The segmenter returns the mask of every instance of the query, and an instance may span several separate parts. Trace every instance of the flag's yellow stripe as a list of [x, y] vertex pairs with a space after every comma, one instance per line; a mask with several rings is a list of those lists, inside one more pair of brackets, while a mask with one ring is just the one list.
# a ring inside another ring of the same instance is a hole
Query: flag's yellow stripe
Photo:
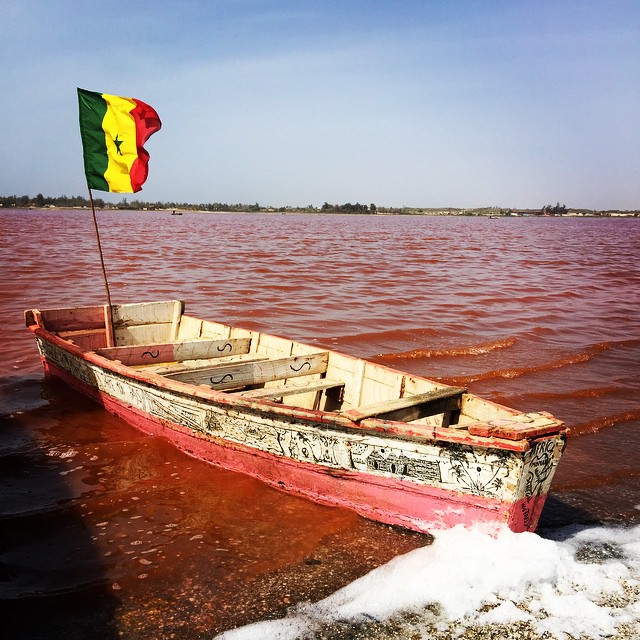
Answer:
[[130, 113], [136, 106], [135, 102], [130, 99], [112, 95], [101, 94], [107, 104], [107, 110], [102, 125], [105, 135], [108, 159], [108, 166], [104, 176], [109, 186], [109, 191], [124, 193], [132, 191], [130, 174], [131, 168], [138, 155], [136, 140], [136, 126], [134, 118]]

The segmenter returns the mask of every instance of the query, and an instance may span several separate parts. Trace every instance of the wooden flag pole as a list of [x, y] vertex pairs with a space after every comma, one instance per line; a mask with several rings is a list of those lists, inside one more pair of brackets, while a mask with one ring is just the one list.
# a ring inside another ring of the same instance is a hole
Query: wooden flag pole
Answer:
[[115, 340], [113, 327], [112, 308], [111, 298], [100, 238], [94, 202], [91, 189], [89, 188], [89, 195], [96, 238], [106, 293], [107, 299], [107, 303], [104, 314], [105, 318], [106, 340], [106, 346], [111, 347], [115, 346]]

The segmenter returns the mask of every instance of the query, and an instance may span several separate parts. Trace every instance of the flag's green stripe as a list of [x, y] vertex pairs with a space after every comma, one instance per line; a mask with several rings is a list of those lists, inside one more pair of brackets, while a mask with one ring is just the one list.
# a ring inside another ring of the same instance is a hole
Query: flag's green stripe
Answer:
[[107, 108], [107, 104], [100, 94], [78, 88], [79, 110], [80, 129], [84, 153], [84, 164], [88, 187], [95, 190], [110, 191], [109, 186], [104, 176], [108, 165], [108, 157], [104, 131], [102, 125]]

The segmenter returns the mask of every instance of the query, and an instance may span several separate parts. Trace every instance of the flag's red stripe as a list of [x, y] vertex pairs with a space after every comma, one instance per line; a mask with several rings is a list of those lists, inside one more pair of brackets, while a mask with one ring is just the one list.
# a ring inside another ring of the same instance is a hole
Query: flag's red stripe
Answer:
[[148, 167], [149, 155], [143, 146], [150, 136], [161, 128], [161, 121], [156, 111], [150, 106], [141, 100], [133, 99], [136, 105], [134, 109], [130, 112], [135, 121], [136, 129], [136, 141], [138, 156], [134, 161], [130, 171], [130, 176], [133, 193], [140, 191], [148, 175]]

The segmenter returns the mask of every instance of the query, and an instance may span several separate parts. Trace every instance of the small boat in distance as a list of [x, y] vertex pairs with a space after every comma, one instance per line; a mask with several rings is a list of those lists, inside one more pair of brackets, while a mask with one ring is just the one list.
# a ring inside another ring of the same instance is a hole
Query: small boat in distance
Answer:
[[562, 422], [543, 412], [523, 413], [480, 398], [463, 390], [362, 359], [288, 339], [188, 316], [181, 301], [25, 310], [25, 324], [34, 333], [46, 376], [56, 376], [144, 432], [168, 438], [188, 454], [223, 467], [257, 477], [275, 487], [326, 504], [350, 508], [370, 519], [425, 532], [458, 524], [503, 523], [515, 531], [534, 531], [568, 435]]

